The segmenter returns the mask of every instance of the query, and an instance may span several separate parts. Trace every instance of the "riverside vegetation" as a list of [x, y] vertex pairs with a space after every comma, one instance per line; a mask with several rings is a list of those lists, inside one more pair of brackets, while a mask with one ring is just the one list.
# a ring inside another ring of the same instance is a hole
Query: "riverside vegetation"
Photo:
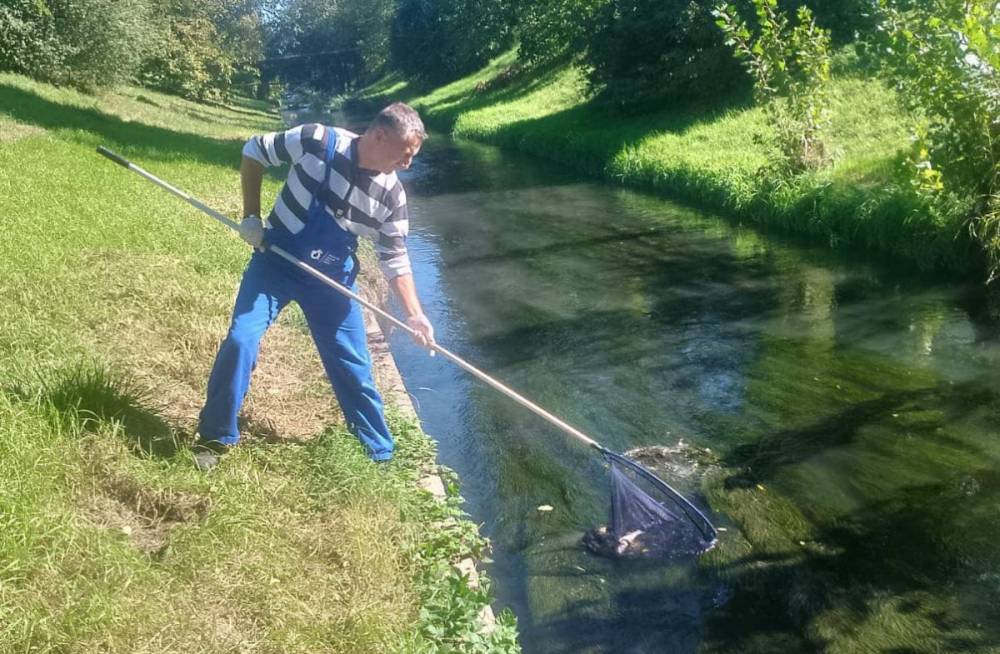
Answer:
[[[519, 45], [484, 66], [446, 84], [430, 86], [424, 78], [390, 73], [358, 95], [366, 100], [409, 99], [439, 130], [536, 154], [624, 184], [652, 189], [753, 224], [808, 235], [832, 244], [888, 254], [924, 268], [993, 279], [1000, 251], [996, 235], [997, 131], [1000, 95], [995, 44], [1000, 36], [1000, 12], [988, 2], [943, 0], [911, 6], [885, 0], [854, 14], [851, 3], [808, 3], [793, 16], [775, 0], [760, 0], [672, 12], [643, 0], [606, 3], [595, 0], [562, 0], [547, 6], [526, 2]], [[734, 72], [733, 65], [743, 65], [750, 75]]]
[[[417, 489], [416, 479], [435, 464], [433, 445], [412, 421], [392, 414], [400, 454], [392, 464], [376, 470], [341, 424], [300, 314], [289, 310], [267, 339], [246, 414], [247, 440], [208, 475], [195, 471], [187, 447], [212, 355], [225, 330], [236, 284], [249, 253], [239, 240], [161, 190], [95, 155], [95, 146], [105, 144], [224, 212], [236, 215], [239, 204], [237, 166], [242, 138], [277, 126], [276, 117], [259, 104], [204, 105], [130, 86], [96, 97], [5, 74], [0, 75], [0, 208], [6, 233], [0, 244], [0, 288], [8, 306], [0, 334], [0, 651], [209, 652], [232, 651], [333, 652], [517, 652], [513, 619], [504, 612], [494, 630], [483, 632], [478, 613], [489, 600], [489, 581], [474, 589], [451, 566], [459, 557], [483, 554], [484, 542], [461, 512], [454, 484], [446, 504]], [[268, 177], [264, 194], [273, 198], [281, 179]]]
[[[199, 215], [105, 162], [86, 166], [98, 142], [113, 146], [226, 211], [239, 209], [231, 183], [238, 138], [272, 120], [256, 107], [195, 105], [134, 87], [96, 99], [6, 76], [0, 78], [0, 203], [8, 236], [1, 244], [4, 292], [16, 309], [1, 328], [2, 411], [0, 642], [41, 650], [214, 651], [249, 645], [293, 651], [500, 650], [514, 648], [510, 622], [486, 637], [471, 628], [484, 595], [437, 571], [457, 552], [476, 549], [469, 524], [457, 520], [427, 543], [417, 525], [432, 511], [458, 511], [415, 501], [404, 464], [374, 479], [350, 437], [326, 426], [333, 418], [318, 367], [293, 358], [310, 350], [294, 312], [285, 317], [267, 347], [248, 414], [249, 442], [213, 477], [193, 476], [181, 453], [210, 360], [245, 253]], [[649, 188], [749, 223], [902, 259], [925, 268], [988, 279], [997, 269], [998, 8], [987, 0], [807, 0], [802, 1], [736, 0], [729, 5], [681, 0], [438, 0], [248, 3], [217, 0], [172, 3], [168, 11], [140, 2], [128, 17], [105, 1], [18, 0], [0, 9], [0, 68], [94, 89], [132, 80], [191, 97], [226, 100], [242, 75], [262, 95], [272, 88], [266, 74], [343, 93], [364, 85], [367, 99], [409, 99], [440, 130], [543, 156], [616, 182]], [[965, 508], [966, 484], [921, 484], [918, 515], [904, 507], [875, 508], [850, 525], [824, 525], [783, 498], [773, 458], [804, 460], [834, 429], [831, 409], [845, 392], [863, 405], [847, 418], [901, 405], [908, 433], [892, 445], [891, 459], [918, 458], [920, 470], [967, 469], [990, 481], [989, 457], [965, 445], [960, 419], [982, 396], [889, 366], [884, 388], [871, 379], [884, 360], [845, 361], [836, 351], [778, 342], [800, 366], [759, 370], [757, 387], [785, 410], [763, 440], [726, 454], [720, 479], [705, 482], [711, 506], [740, 524], [740, 531], [702, 560], [703, 569], [751, 589], [709, 618], [753, 623], [714, 651], [858, 651], [864, 649], [994, 651], [993, 593], [964, 603], [952, 586], [957, 570], [991, 570], [995, 548]], [[913, 603], [885, 592], [913, 570], [924, 584], [948, 591]], [[827, 358], [837, 383], [824, 379], [819, 402], [801, 403], [796, 391]], [[866, 477], [886, 476], [877, 427]], [[339, 67], [311, 58], [318, 45], [354, 57]], [[403, 446], [430, 455], [424, 442], [396, 419]], [[891, 543], [903, 566], [880, 567], [882, 543]], [[921, 402], [942, 394], [949, 410], [924, 411]], [[263, 55], [286, 62], [277, 68], [253, 65]], [[825, 491], [810, 478], [795, 487]], [[946, 535], [968, 535], [957, 548]]]

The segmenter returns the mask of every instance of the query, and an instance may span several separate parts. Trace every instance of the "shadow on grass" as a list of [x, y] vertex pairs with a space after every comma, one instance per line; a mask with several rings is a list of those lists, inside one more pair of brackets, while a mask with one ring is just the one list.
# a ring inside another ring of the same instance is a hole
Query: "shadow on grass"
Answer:
[[[40, 390], [33, 392], [22, 386], [6, 386], [2, 392], [19, 401], [34, 401], [51, 408], [50, 418], [62, 425], [74, 425], [92, 433], [107, 427], [117, 427], [138, 455], [168, 459], [194, 441], [194, 436], [163, 418], [150, 393], [138, 385], [126, 375], [116, 375], [97, 365], [82, 365], [70, 370], [44, 376], [41, 380]], [[301, 443], [301, 439], [288, 438], [280, 434], [273, 425], [265, 421], [251, 421], [240, 415], [239, 424], [247, 442], [262, 442], [272, 444]]]
[[[457, 89], [449, 94], [435, 99], [433, 104], [424, 109], [434, 121], [442, 121], [450, 128], [460, 114], [488, 107], [515, 101], [554, 83], [562, 72], [560, 69], [553, 69], [529, 77], [523, 76], [506, 85], [483, 92], [478, 92], [473, 89]], [[450, 105], [444, 109], [441, 105]]]
[[241, 139], [218, 140], [141, 123], [127, 122], [115, 116], [94, 109], [66, 106], [12, 85], [0, 83], [0, 105], [2, 112], [23, 123], [34, 125], [53, 131], [63, 131], [61, 137], [88, 145], [105, 144], [127, 157], [140, 157], [145, 160], [159, 160], [164, 161], [195, 158], [203, 162], [237, 169], [240, 163], [240, 154], [243, 143]]
[[116, 376], [98, 367], [80, 367], [44, 387], [45, 399], [62, 415], [76, 422], [89, 431], [96, 431], [100, 426], [116, 423], [120, 424], [123, 435], [138, 451], [148, 456], [161, 457], [171, 457], [182, 445], [183, 436], [162, 418], [152, 405], [153, 401], [151, 395], [126, 376]]
[[50, 419], [64, 426], [74, 425], [88, 432], [95, 432], [105, 427], [114, 425], [139, 454], [160, 458], [172, 457], [190, 439], [162, 418], [153, 404], [150, 394], [125, 376], [117, 376], [95, 365], [82, 365], [68, 371], [64, 371], [42, 378], [40, 390], [33, 392], [22, 386], [6, 386], [2, 392], [21, 401], [35, 401], [51, 410]]

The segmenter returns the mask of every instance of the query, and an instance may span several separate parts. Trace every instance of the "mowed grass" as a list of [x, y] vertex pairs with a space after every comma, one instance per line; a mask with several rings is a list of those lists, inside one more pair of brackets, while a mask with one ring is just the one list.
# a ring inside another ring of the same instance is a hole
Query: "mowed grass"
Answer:
[[832, 122], [826, 136], [834, 160], [825, 169], [785, 179], [768, 171], [777, 154], [770, 145], [771, 130], [761, 109], [740, 98], [719, 98], [717, 102], [693, 107], [668, 101], [658, 110], [640, 115], [615, 115], [591, 100], [583, 71], [573, 66], [511, 75], [518, 61], [511, 51], [471, 75], [428, 92], [394, 78], [383, 80], [365, 93], [375, 104], [391, 99], [405, 99], [418, 108], [430, 123], [457, 136], [496, 144], [540, 156], [618, 183], [661, 192], [671, 197], [762, 227], [802, 234], [831, 245], [888, 254], [924, 268], [983, 275], [984, 258], [968, 236], [964, 219], [969, 206], [956, 206], [935, 215], [914, 192], [904, 157], [915, 118], [902, 111], [894, 92], [883, 83], [856, 70], [849, 50], [836, 55], [837, 71], [830, 90]]
[[[20, 76], [0, 75], [0, 290], [8, 308], [0, 326], [0, 652], [373, 652], [464, 651], [480, 640], [513, 651], [513, 626], [506, 621], [490, 636], [476, 636], [477, 614], [489, 598], [449, 569], [454, 558], [478, 551], [483, 545], [452, 501], [442, 505], [417, 488], [416, 480], [434, 461], [433, 446], [412, 422], [392, 414], [400, 451], [395, 463], [377, 468], [344, 427], [299, 314], [290, 310], [267, 336], [245, 414], [245, 442], [208, 475], [194, 470], [189, 449], [209, 369], [227, 324], [238, 279], [249, 253], [235, 236], [186, 204], [93, 152], [102, 143], [234, 218], [239, 213], [238, 164], [245, 137], [280, 127], [274, 115], [253, 102], [210, 107], [135, 88], [97, 98], [32, 82]], [[266, 203], [280, 186], [276, 175], [266, 182]]]

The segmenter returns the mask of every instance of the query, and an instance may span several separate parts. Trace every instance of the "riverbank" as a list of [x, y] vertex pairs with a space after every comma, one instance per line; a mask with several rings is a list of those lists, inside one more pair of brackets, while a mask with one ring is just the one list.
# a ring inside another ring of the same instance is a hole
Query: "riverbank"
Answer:
[[[0, 209], [6, 232], [0, 244], [0, 285], [9, 308], [0, 332], [0, 651], [212, 652], [260, 648], [294, 652], [473, 651], [516, 651], [513, 624], [505, 615], [489, 634], [482, 630], [478, 615], [489, 602], [488, 583], [474, 589], [451, 565], [466, 556], [480, 554], [485, 545], [452, 496], [442, 503], [418, 488], [418, 480], [435, 467], [434, 445], [413, 420], [396, 411], [390, 417], [400, 445], [395, 462], [377, 470], [343, 426], [298, 310], [286, 311], [265, 342], [246, 412], [245, 442], [208, 475], [195, 471], [188, 448], [209, 365], [227, 324], [233, 293], [248, 254], [238, 239], [168, 194], [96, 156], [95, 146], [105, 144], [229, 215], [238, 215], [237, 154], [246, 135], [279, 127], [278, 118], [263, 105], [247, 102], [224, 106], [198, 104], [141, 89], [127, 89], [97, 97], [44, 85], [16, 75], [0, 75]], [[280, 188], [280, 174], [265, 180], [265, 204]]]
[[767, 166], [774, 156], [759, 136], [769, 130], [761, 110], [735, 100], [724, 106], [679, 111], [670, 109], [639, 116], [617, 116], [589, 103], [583, 73], [571, 66], [538, 74], [516, 74], [516, 57], [509, 52], [481, 70], [445, 86], [427, 91], [398, 78], [387, 78], [362, 92], [364, 101], [375, 105], [390, 99], [403, 99], [413, 104], [433, 127], [451, 134], [534, 154], [627, 186], [649, 189], [758, 227], [802, 235], [841, 248], [859, 249], [907, 261], [925, 269], [985, 279], [985, 260], [964, 225], [964, 207], [951, 207], [946, 214], [931, 210], [913, 190], [904, 160], [912, 121], [899, 107], [893, 90], [860, 72], [850, 51], [837, 54], [831, 91], [833, 120], [827, 136], [835, 158], [831, 166], [785, 181], [767, 173]]

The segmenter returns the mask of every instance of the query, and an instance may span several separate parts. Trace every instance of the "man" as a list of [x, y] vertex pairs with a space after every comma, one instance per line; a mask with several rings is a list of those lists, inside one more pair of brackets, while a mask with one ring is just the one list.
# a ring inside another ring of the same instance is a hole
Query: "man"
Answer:
[[[274, 244], [351, 289], [359, 269], [355, 253], [358, 235], [374, 239], [381, 270], [399, 298], [416, 342], [426, 347], [434, 343], [433, 329], [421, 310], [406, 249], [408, 221], [405, 193], [395, 172], [407, 169], [427, 136], [417, 112], [401, 102], [383, 108], [361, 136], [343, 129], [313, 124], [251, 138], [244, 147], [241, 172], [244, 217], [239, 235], [256, 248], [241, 282], [229, 331], [219, 350], [208, 383], [206, 406], [201, 410], [195, 458], [200, 469], [216, 466], [219, 455], [239, 442], [237, 419], [256, 361], [260, 339], [289, 301], [296, 301], [301, 307], [348, 426], [376, 462], [392, 458], [394, 443], [385, 421], [381, 397], [375, 389], [360, 306], [265, 248]], [[259, 219], [263, 167], [291, 164], [287, 179], [266, 221]]]

